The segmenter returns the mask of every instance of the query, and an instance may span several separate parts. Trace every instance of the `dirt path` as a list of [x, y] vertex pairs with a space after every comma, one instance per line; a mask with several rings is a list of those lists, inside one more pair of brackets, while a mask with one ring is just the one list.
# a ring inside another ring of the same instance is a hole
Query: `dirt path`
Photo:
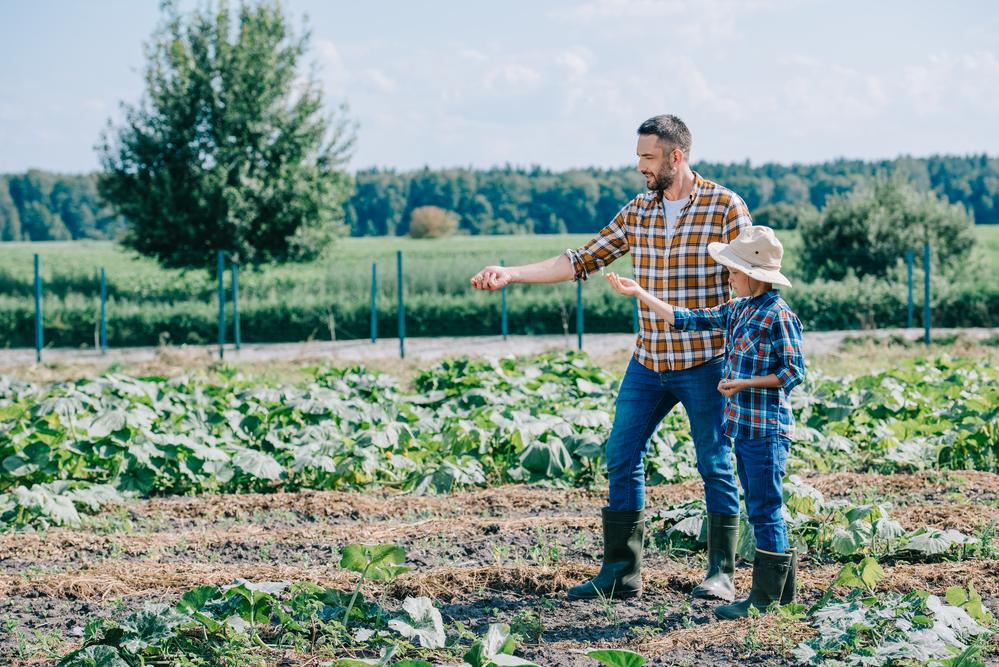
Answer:
[[[239, 362], [326, 360], [344, 364], [400, 359], [399, 339], [380, 339], [374, 344], [366, 339], [334, 342], [324, 341], [271, 344], [244, 344], [238, 352], [231, 344], [225, 347], [225, 360]], [[499, 336], [424, 338], [406, 338], [405, 353], [407, 359], [430, 361], [452, 356], [463, 355], [497, 358], [511, 355], [520, 356], [577, 348], [576, 334], [567, 335], [510, 336], [505, 341]], [[208, 362], [218, 359], [218, 345], [203, 346], [111, 348], [104, 357], [91, 348], [52, 348], [43, 350], [43, 362], [50, 364], [83, 363], [151, 363], [164, 357], [186, 359], [192, 362]], [[805, 332], [805, 355], [824, 354], [838, 351], [843, 341], [849, 337], [887, 338], [898, 335], [913, 341], [922, 340], [923, 329], [881, 329], [816, 332]], [[629, 351], [635, 343], [634, 334], [585, 334], [582, 348], [592, 356], [606, 356]], [[28, 348], [0, 350], [0, 369], [35, 364], [35, 350]], [[999, 335], [999, 329], [981, 328], [941, 329], [932, 329], [933, 337], [962, 336], [970, 340], [979, 340]]]

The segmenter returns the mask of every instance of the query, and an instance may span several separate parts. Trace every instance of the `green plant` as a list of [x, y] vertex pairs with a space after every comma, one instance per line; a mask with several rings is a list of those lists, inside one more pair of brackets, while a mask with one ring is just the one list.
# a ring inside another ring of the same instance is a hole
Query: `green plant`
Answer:
[[391, 544], [375, 545], [352, 544], [343, 548], [340, 563], [340, 567], [356, 572], [361, 575], [356, 585], [343, 616], [343, 622], [345, 626], [349, 623], [350, 613], [359, 594], [366, 577], [379, 581], [390, 582], [411, 568], [401, 565], [405, 560], [405, 549]]

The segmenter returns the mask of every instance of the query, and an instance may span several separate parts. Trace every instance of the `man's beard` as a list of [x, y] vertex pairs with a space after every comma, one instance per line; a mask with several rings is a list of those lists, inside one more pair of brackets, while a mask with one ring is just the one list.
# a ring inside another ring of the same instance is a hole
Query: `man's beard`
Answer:
[[664, 166], [658, 173], [654, 174], [654, 180], [652, 184], [648, 186], [648, 190], [656, 192], [663, 192], [673, 184], [677, 173], [677, 169], [671, 172], [667, 172]]

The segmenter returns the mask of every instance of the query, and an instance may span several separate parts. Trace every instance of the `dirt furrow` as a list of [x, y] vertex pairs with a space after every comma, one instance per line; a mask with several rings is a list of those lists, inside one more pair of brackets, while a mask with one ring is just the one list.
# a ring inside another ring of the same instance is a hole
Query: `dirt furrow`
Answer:
[[[356, 575], [331, 565], [307, 567], [259, 564], [144, 563], [106, 560], [76, 570], [0, 575], [0, 597], [38, 593], [49, 596], [73, 599], [105, 599], [141, 593], [180, 592], [203, 584], [224, 585], [239, 579], [254, 581], [305, 581], [346, 590], [356, 582]], [[389, 593], [397, 599], [409, 595], [424, 595], [446, 601], [473, 597], [480, 591], [507, 592], [522, 596], [561, 595], [570, 586], [593, 575], [598, 569], [592, 564], [570, 562], [552, 566], [525, 566], [440, 567], [406, 573], [390, 586]], [[878, 588], [907, 592], [917, 589], [943, 593], [948, 586], [973, 584], [984, 596], [999, 597], [999, 560], [971, 560], [962, 562], [884, 566], [886, 577]], [[649, 588], [686, 594], [700, 581], [703, 570], [678, 563], [670, 563], [662, 567], [645, 569], [642, 575]], [[798, 578], [803, 591], [816, 593], [828, 587], [840, 569], [838, 565], [809, 566], [804, 563]], [[736, 582], [740, 590], [749, 590], [751, 572], [749, 566], [736, 571]], [[369, 583], [371, 589], [379, 589], [379, 584]]]

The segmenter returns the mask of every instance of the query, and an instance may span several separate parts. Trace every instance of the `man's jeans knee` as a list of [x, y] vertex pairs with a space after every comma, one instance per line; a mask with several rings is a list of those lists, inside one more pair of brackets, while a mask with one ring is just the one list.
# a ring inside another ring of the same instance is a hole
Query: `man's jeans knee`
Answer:
[[643, 509], [645, 500], [645, 478], [644, 459], [651, 437], [666, 414], [679, 402], [683, 404], [688, 416], [697, 459], [698, 469], [704, 481], [707, 511], [725, 514], [737, 514], [739, 510], [738, 493], [731, 458], [730, 440], [723, 436], [721, 424], [724, 398], [717, 390], [721, 372], [720, 358], [690, 369], [657, 373], [648, 369], [632, 358], [619, 391], [613, 427], [606, 448], [609, 484], [609, 510], [625, 511]]
[[606, 455], [609, 485], [609, 496], [608, 509], [616, 511], [633, 511], [644, 509], [645, 495], [645, 476], [644, 459], [651, 437], [661, 421], [678, 400], [662, 388], [658, 374], [648, 369], [632, 357], [618, 393], [614, 421], [606, 447]]

